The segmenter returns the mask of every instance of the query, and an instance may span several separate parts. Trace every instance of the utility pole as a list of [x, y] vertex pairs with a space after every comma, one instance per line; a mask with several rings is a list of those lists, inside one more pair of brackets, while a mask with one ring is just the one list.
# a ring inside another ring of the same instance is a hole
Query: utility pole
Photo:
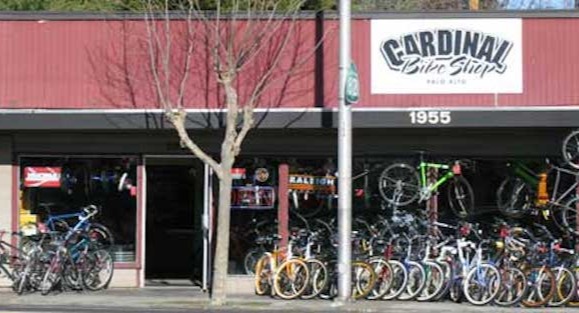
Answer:
[[338, 178], [339, 182], [338, 189], [339, 194], [338, 205], [338, 230], [339, 234], [338, 273], [338, 296], [337, 301], [344, 303], [350, 300], [351, 296], [351, 238], [352, 216], [352, 137], [351, 106], [346, 100], [346, 80], [351, 62], [351, 9], [351, 4], [350, 0], [339, 0], [340, 33], [339, 54], [339, 77], [340, 81], [339, 88], [339, 118], [338, 141]]

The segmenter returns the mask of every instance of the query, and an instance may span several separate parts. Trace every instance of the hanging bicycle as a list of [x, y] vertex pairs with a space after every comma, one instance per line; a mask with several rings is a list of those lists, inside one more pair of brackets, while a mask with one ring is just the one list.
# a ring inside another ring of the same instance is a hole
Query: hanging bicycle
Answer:
[[[463, 161], [457, 160], [453, 161], [448, 164], [425, 162], [421, 153], [418, 167], [420, 175], [414, 166], [404, 163], [399, 163], [393, 164], [384, 169], [379, 178], [379, 190], [384, 200], [394, 207], [400, 207], [408, 205], [416, 200], [420, 203], [428, 201], [437, 191], [442, 185], [447, 184], [447, 197], [449, 206], [455, 215], [462, 218], [472, 215], [474, 211], [474, 194], [471, 185], [462, 175]], [[439, 171], [440, 176], [432, 181], [427, 178], [427, 174], [431, 169], [435, 169]]]

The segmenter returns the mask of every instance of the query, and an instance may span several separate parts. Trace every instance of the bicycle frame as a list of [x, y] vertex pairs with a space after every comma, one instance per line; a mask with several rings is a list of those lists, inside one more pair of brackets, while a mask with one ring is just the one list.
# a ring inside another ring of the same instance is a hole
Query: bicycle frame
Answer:
[[561, 202], [573, 193], [576, 193], [577, 188], [579, 185], [579, 181], [577, 180], [568, 188], [564, 192], [559, 195], [559, 191], [561, 180], [562, 174], [566, 174], [571, 175], [575, 177], [579, 176], [579, 172], [574, 171], [563, 168], [556, 166], [552, 166], [552, 170], [556, 171], [555, 186], [554, 184], [552, 195], [550, 196], [549, 203], [557, 205], [562, 205]]
[[535, 190], [537, 188], [539, 181], [538, 175], [532, 170], [521, 162], [513, 162], [512, 166], [514, 174], [518, 177], [520, 178], [528, 184]]
[[[422, 192], [421, 193], [419, 201], [423, 201], [429, 198], [429, 195], [439, 187], [456, 175], [451, 169], [451, 166], [447, 165], [448, 164], [430, 163], [421, 161], [419, 165], [420, 173], [420, 183]], [[427, 169], [432, 169], [443, 170], [447, 171], [443, 176], [439, 178], [433, 183], [429, 183], [427, 179]]]
[[50, 214], [44, 223], [50, 230], [55, 231], [56, 227], [55, 222], [67, 220], [68, 219], [77, 218], [81, 216], [80, 212], [76, 213], [62, 214], [56, 215], [52, 215]]

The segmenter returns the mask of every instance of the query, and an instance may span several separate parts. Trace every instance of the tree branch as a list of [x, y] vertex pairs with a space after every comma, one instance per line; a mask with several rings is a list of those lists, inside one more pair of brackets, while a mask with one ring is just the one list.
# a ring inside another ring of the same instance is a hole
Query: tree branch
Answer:
[[235, 156], [238, 156], [241, 150], [241, 146], [245, 138], [249, 131], [252, 127], [254, 122], [253, 114], [254, 108], [251, 106], [243, 106], [243, 122], [242, 127], [237, 136], [233, 147]]
[[193, 142], [189, 136], [185, 127], [185, 123], [187, 112], [182, 108], [166, 112], [167, 119], [172, 123], [178, 134], [182, 145], [186, 147], [197, 157], [203, 162], [209, 165], [214, 171], [217, 176], [221, 179], [223, 175], [222, 170], [219, 163], [218, 163], [210, 156], [203, 151], [198, 145]]

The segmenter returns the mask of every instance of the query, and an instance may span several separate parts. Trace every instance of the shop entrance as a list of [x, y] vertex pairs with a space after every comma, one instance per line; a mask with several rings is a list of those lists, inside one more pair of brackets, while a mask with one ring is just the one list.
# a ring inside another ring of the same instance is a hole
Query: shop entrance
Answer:
[[201, 285], [203, 266], [203, 235], [202, 228], [204, 168], [202, 163], [196, 159], [190, 158], [146, 158], [146, 177], [147, 181], [146, 194], [146, 230], [145, 277], [147, 285], [151, 286], [170, 285]]

